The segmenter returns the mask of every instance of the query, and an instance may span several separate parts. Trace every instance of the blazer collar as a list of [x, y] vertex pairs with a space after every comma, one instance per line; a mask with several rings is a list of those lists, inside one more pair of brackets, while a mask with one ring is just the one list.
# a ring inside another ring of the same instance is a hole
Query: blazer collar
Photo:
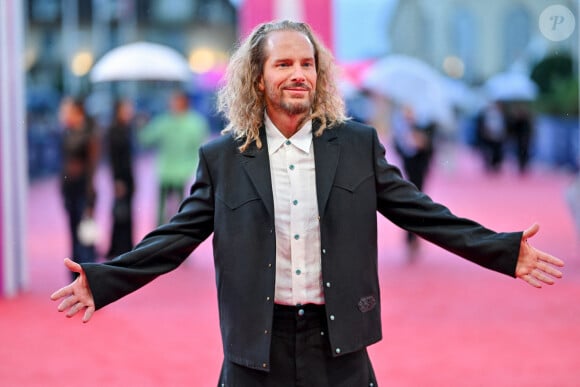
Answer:
[[237, 153], [245, 170], [257, 191], [272, 218], [274, 217], [273, 195], [271, 178], [267, 142], [264, 126], [260, 131], [260, 139], [263, 147], [259, 149], [254, 142], [243, 152]]
[[[313, 141], [316, 177], [317, 193], [319, 216], [322, 218], [325, 212], [326, 206], [335, 177], [338, 165], [340, 152], [340, 142], [339, 131], [334, 128], [330, 129], [325, 129], [323, 133], [319, 136], [314, 136]], [[320, 127], [320, 121], [313, 124], [313, 134]]]
[[[340, 144], [338, 131], [334, 129], [328, 129], [323, 132], [321, 136], [315, 136], [314, 134], [320, 126], [319, 120], [314, 120], [312, 125], [313, 131], [313, 142], [315, 162], [318, 207], [320, 216], [323, 216], [337, 169], [340, 151]], [[268, 211], [273, 218], [274, 214], [273, 194], [268, 152], [268, 147], [266, 135], [264, 126], [260, 131], [260, 138], [263, 146], [259, 150], [254, 142], [244, 152], [238, 153], [241, 161], [249, 177], [263, 201]]]

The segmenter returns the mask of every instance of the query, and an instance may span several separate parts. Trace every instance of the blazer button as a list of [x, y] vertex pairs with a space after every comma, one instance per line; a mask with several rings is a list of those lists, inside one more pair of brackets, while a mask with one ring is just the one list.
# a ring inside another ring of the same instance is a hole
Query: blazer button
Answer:
[[335, 353], [340, 354], [341, 353], [341, 349], [340, 348], [336, 348], [335, 351]]
[[267, 368], [267, 363], [263, 363], [262, 366], [262, 368]]

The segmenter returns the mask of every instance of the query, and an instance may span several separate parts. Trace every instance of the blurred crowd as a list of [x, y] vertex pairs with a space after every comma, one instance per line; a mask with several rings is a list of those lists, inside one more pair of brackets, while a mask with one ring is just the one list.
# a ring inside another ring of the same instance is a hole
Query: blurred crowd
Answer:
[[[105, 127], [87, 113], [85, 99], [66, 96], [60, 101], [58, 109], [58, 162], [62, 200], [67, 220], [70, 244], [70, 255], [78, 262], [94, 262], [101, 258], [112, 258], [132, 249], [134, 244], [133, 199], [135, 191], [134, 165], [137, 154], [142, 150], [153, 149], [156, 159], [155, 180], [158, 185], [157, 222], [161, 224], [167, 221], [170, 213], [175, 213], [176, 207], [183, 198], [197, 167], [197, 153], [199, 148], [211, 135], [209, 120], [190, 105], [190, 96], [182, 90], [174, 90], [168, 102], [168, 109], [146, 120], [136, 120], [134, 104], [129, 98], [118, 98], [111, 108], [112, 115]], [[95, 182], [95, 172], [100, 165], [107, 168], [111, 179], [112, 193], [110, 216], [112, 225], [107, 236], [107, 251], [99, 252], [96, 248], [100, 228], [95, 219], [96, 201], [101, 193]]]

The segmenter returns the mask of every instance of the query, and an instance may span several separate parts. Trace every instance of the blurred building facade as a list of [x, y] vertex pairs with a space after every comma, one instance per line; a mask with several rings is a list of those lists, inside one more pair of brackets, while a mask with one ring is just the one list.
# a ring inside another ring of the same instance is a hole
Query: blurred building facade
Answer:
[[[198, 59], [203, 52], [212, 62], [204, 65], [209, 66], [224, 62], [236, 36], [236, 14], [234, 6], [227, 0], [193, 0], [189, 1], [171, 0], [27, 0], [27, 20], [26, 51], [27, 80], [30, 87], [50, 85], [67, 94], [76, 94], [87, 91], [86, 75], [95, 61], [108, 51], [120, 45], [137, 41], [149, 41], [168, 45], [189, 58]], [[207, 67], [197, 71], [205, 71]]]
[[[498, 72], [514, 69], [530, 72], [533, 65], [552, 52], [561, 51], [569, 52], [574, 58], [578, 58], [578, 30], [568, 38], [558, 42], [552, 41], [543, 35], [539, 27], [540, 16], [544, 10], [555, 4], [554, 0], [519, 0], [515, 1], [497, 0], [442, 0], [436, 1], [422, 0], [400, 0], [388, 29], [384, 34], [390, 39], [392, 52], [407, 54], [419, 58], [448, 73], [474, 83], [480, 82]], [[578, 0], [564, 0], [556, 3], [568, 8], [577, 19], [578, 11]]]

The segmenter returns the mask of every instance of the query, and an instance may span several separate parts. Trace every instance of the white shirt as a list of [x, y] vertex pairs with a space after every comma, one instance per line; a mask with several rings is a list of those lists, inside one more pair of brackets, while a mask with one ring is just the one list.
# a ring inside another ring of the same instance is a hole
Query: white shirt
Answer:
[[308, 121], [291, 138], [286, 139], [275, 126], [266, 114], [265, 121], [273, 191], [276, 238], [276, 275], [275, 302], [279, 304], [294, 305], [311, 303], [324, 304], [321, 275], [320, 232], [317, 201], [314, 155], [312, 140], [312, 122]]

